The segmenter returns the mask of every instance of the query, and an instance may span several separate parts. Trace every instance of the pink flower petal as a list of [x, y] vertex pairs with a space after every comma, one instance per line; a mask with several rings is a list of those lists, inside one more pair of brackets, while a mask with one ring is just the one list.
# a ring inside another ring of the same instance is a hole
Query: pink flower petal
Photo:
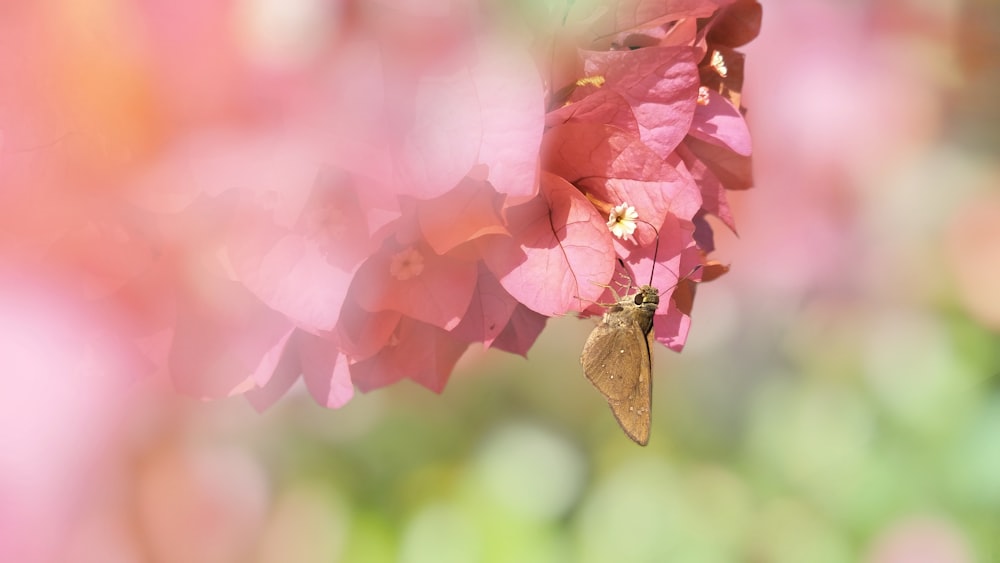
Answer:
[[303, 376], [307, 387], [317, 403], [328, 408], [338, 408], [350, 401], [354, 394], [354, 388], [350, 375], [347, 359], [340, 351], [335, 341], [300, 332], [296, 345]]
[[298, 360], [293, 353], [286, 353], [282, 357], [268, 381], [262, 386], [253, 388], [245, 392], [243, 396], [257, 412], [262, 413], [276, 403], [285, 396], [299, 378], [301, 373]]
[[612, 274], [614, 250], [606, 220], [582, 194], [560, 177], [543, 172], [541, 195], [534, 200], [508, 209], [508, 223], [514, 238], [492, 237], [478, 244], [486, 265], [497, 277], [505, 289], [520, 302], [535, 311], [549, 316], [579, 309], [581, 301], [594, 300], [602, 291], [600, 284], [606, 284]]
[[367, 206], [378, 186], [357, 175], [334, 169], [325, 169], [318, 179], [305, 190], [292, 189], [278, 193], [269, 192], [256, 196], [250, 191], [239, 191], [244, 198], [228, 228], [226, 254], [237, 278], [266, 304], [288, 316], [301, 327], [311, 332], [330, 331], [336, 324], [342, 304], [355, 271], [366, 257], [377, 248], [376, 238], [368, 236], [372, 230], [367, 212], [377, 208]]
[[545, 326], [548, 317], [539, 314], [518, 303], [507, 325], [492, 343], [492, 347], [498, 349], [525, 356]]
[[339, 322], [337, 326], [337, 335], [341, 348], [348, 357], [355, 361], [359, 361], [375, 354], [385, 346], [396, 329], [402, 315], [396, 311], [384, 311], [370, 312], [363, 309], [353, 297], [349, 294], [343, 305]]
[[611, 88], [584, 85], [575, 87], [572, 101], [546, 114], [546, 126], [550, 128], [566, 123], [587, 123], [611, 125], [618, 129], [638, 136], [640, 131], [636, 117], [624, 95]]
[[419, 198], [433, 198], [442, 195], [455, 187], [478, 161], [479, 148], [483, 135], [482, 110], [478, 102], [476, 88], [465, 68], [448, 76], [424, 77], [419, 83], [415, 92], [413, 124], [401, 145], [396, 150], [394, 160], [396, 164], [398, 192]]
[[239, 262], [240, 281], [267, 305], [286, 315], [299, 326], [309, 331], [332, 330], [340, 314], [340, 308], [351, 282], [352, 272], [332, 267], [314, 242], [294, 234], [290, 234], [281, 238], [263, 255], [252, 261]]
[[[477, 270], [475, 262], [451, 257], [447, 255], [439, 256], [424, 244], [417, 243], [409, 246], [388, 245], [367, 260], [356, 273], [352, 288], [359, 304], [368, 311], [378, 311], [391, 310], [447, 330], [457, 326], [470, 302], [477, 278]], [[405, 260], [410, 253], [421, 263], [412, 270], [400, 271], [393, 261]]]
[[199, 295], [185, 295], [178, 303], [175, 334], [168, 361], [175, 387], [180, 391], [198, 398], [222, 398], [266, 384], [277, 366], [286, 342], [295, 327], [287, 318], [262, 304], [239, 283], [213, 278], [206, 275], [200, 279]]
[[[654, 315], [655, 340], [662, 344], [675, 352], [681, 352], [684, 346], [691, 327], [691, 316], [681, 311], [673, 300], [666, 300], [666, 313]], [[665, 308], [661, 304], [661, 309]]]
[[659, 243], [638, 248], [623, 259], [634, 275], [633, 279], [635, 284], [646, 284], [652, 272], [652, 285], [663, 291], [674, 286], [678, 278], [686, 275], [701, 262], [701, 256], [693, 239], [694, 225], [669, 214], [659, 228]]
[[696, 53], [691, 47], [651, 47], [628, 51], [584, 52], [584, 69], [586, 77], [601, 76], [605, 81], [601, 89], [608, 89], [619, 93], [631, 110], [639, 130], [639, 138], [655, 153], [662, 156], [669, 154], [681, 141], [690, 129], [697, 106], [695, 102], [700, 82], [698, 75]]
[[589, 23], [588, 37], [600, 38], [594, 44], [603, 45], [622, 32], [654, 28], [664, 24], [687, 18], [697, 18], [709, 16], [721, 5], [727, 4], [733, 0], [622, 0], [614, 3], [611, 10], [602, 5], [586, 2], [579, 2], [576, 9], [571, 11], [575, 19], [583, 19]]
[[654, 318], [655, 336], [657, 340], [675, 351], [680, 351], [685, 343], [690, 324], [690, 311], [681, 310], [672, 298], [678, 287], [678, 279], [690, 275], [695, 279], [700, 279], [700, 271], [691, 272], [702, 262], [702, 254], [693, 241], [694, 228], [692, 224], [670, 215], [659, 228], [660, 240], [658, 248], [653, 244], [636, 248], [624, 258], [626, 269], [616, 269], [616, 274], [612, 279], [612, 288], [608, 289], [585, 310], [586, 315], [602, 315], [608, 306], [627, 294], [634, 293], [639, 285], [650, 284], [661, 292], [660, 305]]
[[438, 254], [444, 254], [461, 244], [487, 234], [508, 234], [500, 211], [504, 200], [503, 196], [497, 193], [488, 182], [465, 178], [452, 190], [438, 198], [417, 202], [417, 213], [421, 231], [429, 246]]
[[[653, 285], [662, 292], [658, 314], [654, 316], [655, 336], [657, 341], [679, 353], [686, 342], [691, 322], [690, 302], [693, 298], [693, 293], [686, 297], [686, 303], [678, 303], [677, 296], [693, 291], [691, 282], [684, 280], [685, 275], [698, 281], [703, 270], [693, 271], [697, 266], [703, 263], [702, 253], [694, 242], [694, 225], [669, 216], [667, 220], [661, 227], [661, 246], [657, 254], [656, 263], [653, 273]], [[648, 264], [652, 267], [652, 255], [647, 256], [630, 256], [629, 261], [634, 271], [644, 271]], [[662, 241], [667, 241], [665, 248]]]
[[689, 134], [693, 137], [709, 143], [723, 146], [740, 156], [749, 156], [752, 151], [750, 132], [742, 115], [726, 98], [714, 91], [708, 89], [708, 105], [697, 104], [691, 129]]
[[544, 90], [534, 59], [527, 51], [513, 48], [509, 41], [482, 45], [478, 60], [472, 71], [483, 119], [483, 137], [477, 161], [488, 166], [488, 179], [498, 192], [521, 201], [535, 195], [538, 189], [538, 151], [542, 136], [544, 117]]
[[450, 331], [458, 339], [469, 342], [482, 342], [485, 347], [489, 347], [508, 324], [514, 311], [518, 305], [517, 301], [507, 292], [493, 274], [486, 268], [484, 264], [480, 264], [478, 281], [473, 298], [460, 324]]
[[728, 200], [725, 187], [722, 183], [708, 167], [689, 150], [686, 144], [682, 144], [676, 151], [676, 155], [683, 159], [684, 164], [699, 187], [702, 197], [702, 208], [707, 212], [717, 217], [735, 233], [736, 232], [735, 221]]
[[397, 382], [407, 377], [435, 392], [442, 391], [456, 362], [468, 347], [467, 343], [459, 341], [442, 329], [405, 317], [400, 322], [395, 338], [375, 356], [350, 366], [351, 377], [358, 387], [364, 392]]
[[703, 141], [692, 136], [688, 136], [684, 142], [687, 148], [694, 156], [702, 161], [706, 166], [722, 183], [726, 189], [735, 190], [741, 190], [751, 188], [753, 183], [750, 157], [738, 154], [723, 146]]
[[[607, 204], [616, 205], [625, 202], [635, 207], [640, 219], [654, 225], [662, 222], [668, 212], [687, 219], [692, 218], [701, 206], [701, 196], [692, 179], [667, 162], [636, 137], [618, 131], [608, 126], [585, 124], [567, 124], [551, 129], [546, 134], [542, 149], [546, 157], [546, 169], [564, 178], [586, 193]], [[635, 238], [644, 246], [654, 238], [652, 232], [639, 230]]]
[[[512, 49], [509, 43], [501, 45], [485, 41], [454, 46], [455, 51], [446, 58], [463, 57], [463, 64], [453, 62], [454, 70], [446, 70], [432, 66], [422, 69], [424, 74], [411, 79], [401, 75], [397, 78], [412, 89], [412, 111], [400, 105], [401, 116], [396, 120], [407, 125], [403, 142], [394, 148], [398, 192], [421, 198], [437, 197], [450, 190], [477, 165], [486, 165], [490, 182], [499, 192], [523, 199], [536, 194], [538, 150], [544, 118], [544, 93], [534, 60], [528, 53]], [[436, 67], [444, 66], [437, 60]]]
[[271, 377], [263, 386], [247, 391], [244, 395], [257, 411], [263, 411], [285, 395], [300, 375], [317, 403], [328, 408], [339, 408], [348, 402], [353, 396], [354, 391], [347, 365], [346, 357], [341, 354], [335, 341], [316, 336], [297, 329], [286, 342], [283, 354]]

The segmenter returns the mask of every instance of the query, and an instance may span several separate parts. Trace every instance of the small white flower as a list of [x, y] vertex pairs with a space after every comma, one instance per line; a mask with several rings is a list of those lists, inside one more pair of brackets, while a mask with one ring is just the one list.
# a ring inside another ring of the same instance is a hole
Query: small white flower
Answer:
[[704, 86], [700, 86], [696, 103], [701, 106], [707, 106], [710, 102], [709, 92], [708, 88]]
[[718, 50], [714, 50], [711, 56], [710, 65], [722, 78], [726, 78], [728, 74], [728, 70], [723, 55]]
[[631, 206], [626, 203], [622, 203], [617, 206], [610, 212], [607, 224], [613, 235], [620, 239], [629, 240], [636, 229], [636, 221], [639, 217], [634, 207]]

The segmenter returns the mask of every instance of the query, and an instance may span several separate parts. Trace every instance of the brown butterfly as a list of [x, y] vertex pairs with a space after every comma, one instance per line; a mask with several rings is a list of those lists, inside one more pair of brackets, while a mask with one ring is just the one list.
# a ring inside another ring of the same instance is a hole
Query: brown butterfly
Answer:
[[628, 437], [643, 446], [647, 444], [650, 432], [652, 383], [651, 372], [652, 344], [654, 340], [653, 319], [659, 303], [659, 291], [650, 285], [643, 285], [635, 294], [620, 299], [606, 311], [600, 324], [594, 329], [585, 343], [581, 357], [581, 363], [585, 374], [594, 386], [605, 396], [616, 419]]

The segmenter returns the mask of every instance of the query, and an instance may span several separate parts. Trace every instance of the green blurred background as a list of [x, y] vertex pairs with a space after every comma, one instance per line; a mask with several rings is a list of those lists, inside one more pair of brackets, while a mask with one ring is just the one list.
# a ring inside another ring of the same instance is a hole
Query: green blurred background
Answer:
[[157, 394], [126, 422], [127, 452], [111, 508], [93, 508], [79, 537], [117, 537], [111, 521], [124, 511], [137, 523], [130, 550], [160, 561], [360, 561], [455, 562], [486, 561], [876, 562], [883, 563], [1000, 561], [1000, 202], [998, 166], [998, 9], [993, 2], [835, 1], [765, 1], [763, 34], [749, 47], [744, 102], [755, 140], [756, 189], [732, 195], [739, 238], [718, 229], [717, 259], [732, 266], [731, 274], [699, 288], [689, 345], [681, 355], [656, 349], [652, 438], [646, 449], [623, 436], [603, 400], [582, 375], [577, 358], [593, 321], [554, 318], [526, 359], [478, 349], [465, 357], [440, 397], [408, 382], [358, 397], [341, 410], [322, 410], [300, 389], [260, 416], [241, 399], [204, 404]]

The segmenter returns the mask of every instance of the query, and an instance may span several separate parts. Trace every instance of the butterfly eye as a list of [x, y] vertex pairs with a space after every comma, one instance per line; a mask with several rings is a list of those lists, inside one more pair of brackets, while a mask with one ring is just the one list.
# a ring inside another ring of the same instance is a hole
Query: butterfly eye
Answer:
[[634, 303], [637, 305], [642, 305], [644, 301], [644, 297], [643, 293], [640, 292], [635, 295], [634, 299]]

